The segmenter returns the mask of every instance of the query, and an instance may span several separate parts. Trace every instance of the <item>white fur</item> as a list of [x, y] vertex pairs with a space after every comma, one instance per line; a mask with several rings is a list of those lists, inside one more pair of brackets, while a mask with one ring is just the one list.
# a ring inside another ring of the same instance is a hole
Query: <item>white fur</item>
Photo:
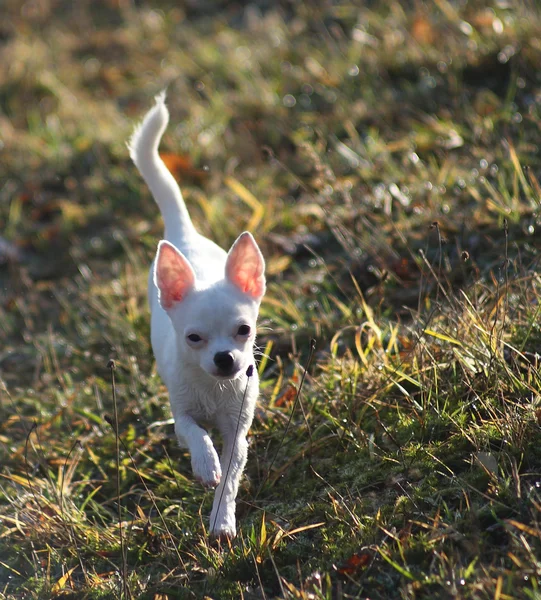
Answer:
[[[130, 155], [151, 190], [164, 219], [165, 233], [149, 275], [149, 300], [151, 311], [151, 341], [159, 372], [169, 392], [176, 433], [181, 443], [190, 449], [193, 473], [204, 485], [217, 487], [210, 519], [210, 534], [222, 538], [231, 538], [236, 535], [235, 514], [235, 500], [247, 457], [246, 436], [251, 425], [259, 389], [257, 370], [249, 379], [246, 373], [250, 365], [255, 366], [253, 351], [258, 310], [264, 290], [263, 258], [251, 234], [243, 233], [227, 253], [195, 230], [175, 180], [159, 156], [158, 146], [169, 119], [163, 92], [129, 141]], [[219, 429], [223, 438], [223, 452], [220, 460], [207, 431], [202, 426], [209, 422]], [[223, 375], [215, 362], [217, 353], [229, 353], [232, 372]], [[249, 335], [241, 335], [247, 325], [250, 329]]]

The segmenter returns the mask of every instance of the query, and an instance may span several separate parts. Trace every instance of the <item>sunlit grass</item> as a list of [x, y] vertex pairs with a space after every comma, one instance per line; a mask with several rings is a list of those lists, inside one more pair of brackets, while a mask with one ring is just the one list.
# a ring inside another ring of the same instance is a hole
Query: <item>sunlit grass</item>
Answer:
[[[19, 258], [0, 270], [0, 462], [0, 598], [365, 598], [537, 598], [541, 592], [540, 487], [541, 455], [539, 217], [539, 13], [531, 3], [457, 3], [355, 5], [217, 8], [209, 16], [193, 4], [184, 9], [162, 2], [153, 8], [106, 1], [72, 7], [50, 0], [24, 8], [7, 1], [0, 70], [0, 219], [3, 239]], [[262, 396], [251, 433], [250, 457], [238, 500], [239, 536], [230, 546], [211, 543], [206, 534], [212, 496], [192, 480], [189, 456], [176, 445], [165, 389], [155, 371], [150, 348], [146, 292], [147, 270], [163, 228], [155, 206], [128, 157], [124, 142], [159, 90], [167, 86], [172, 122], [162, 144], [199, 230], [226, 248], [243, 229], [251, 229], [264, 250], [270, 279], [258, 336]], [[117, 451], [110, 358], [115, 360], [119, 447]]]

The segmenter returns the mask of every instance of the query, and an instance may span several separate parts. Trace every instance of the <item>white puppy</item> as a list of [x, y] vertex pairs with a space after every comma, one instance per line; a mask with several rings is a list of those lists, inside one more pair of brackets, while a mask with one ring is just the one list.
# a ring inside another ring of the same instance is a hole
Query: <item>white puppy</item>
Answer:
[[[151, 341], [159, 373], [167, 387], [175, 423], [175, 430], [181, 444], [190, 448], [193, 473], [206, 486], [217, 487], [210, 519], [210, 534], [224, 539], [236, 536], [235, 513], [235, 500], [247, 456], [247, 434], [252, 422], [259, 386], [253, 351], [259, 306], [265, 291], [264, 259], [252, 235], [246, 232], [241, 234], [227, 253], [194, 229], [177, 183], [158, 155], [158, 146], [169, 119], [164, 93], [157, 96], [155, 106], [149, 111], [129, 142], [130, 155], [150, 189], [160, 209], [165, 225], [164, 239], [159, 243], [156, 257], [149, 276], [149, 300], [151, 311]], [[206, 430], [201, 426], [209, 422], [219, 429], [223, 438], [221, 462]]]

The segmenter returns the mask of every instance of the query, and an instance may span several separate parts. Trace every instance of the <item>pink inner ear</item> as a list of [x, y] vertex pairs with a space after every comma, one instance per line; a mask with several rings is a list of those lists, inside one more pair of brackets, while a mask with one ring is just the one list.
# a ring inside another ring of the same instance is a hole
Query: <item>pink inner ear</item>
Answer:
[[155, 268], [154, 279], [155, 283], [159, 290], [159, 297], [161, 305], [165, 309], [169, 309], [173, 307], [175, 303], [182, 301], [193, 286], [195, 279], [193, 269], [185, 257], [171, 244], [163, 240], [159, 245]]
[[265, 291], [265, 283], [264, 270], [265, 266], [263, 257], [253, 237], [248, 233], [243, 233], [237, 240], [232, 247], [229, 253], [226, 264], [226, 277], [243, 292], [248, 294], [256, 298], [262, 297]]

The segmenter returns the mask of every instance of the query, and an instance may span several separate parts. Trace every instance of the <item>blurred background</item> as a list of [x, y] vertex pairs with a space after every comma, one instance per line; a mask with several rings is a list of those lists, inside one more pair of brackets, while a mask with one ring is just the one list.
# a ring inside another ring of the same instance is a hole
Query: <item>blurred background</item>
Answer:
[[[160, 496], [159, 509], [175, 506], [167, 532], [155, 521], [153, 533], [136, 520], [157, 514], [126, 456], [122, 472], [128, 519], [132, 523], [141, 570], [130, 575], [139, 594], [149, 580], [148, 597], [165, 597], [154, 569], [158, 557], [172, 567], [165, 581], [182, 587], [188, 578], [196, 594], [239, 598], [244, 564], [250, 562], [249, 585], [269, 594], [360, 594], [387, 597], [450, 597], [469, 597], [511, 598], [518, 583], [539, 577], [539, 565], [521, 542], [504, 536], [501, 518], [523, 518], [534, 541], [533, 508], [524, 504], [537, 469], [539, 315], [540, 189], [541, 13], [535, 0], [285, 1], [269, 2], [96, 0], [0, 0], [0, 375], [2, 382], [0, 457], [8, 477], [0, 498], [9, 529], [0, 569], [6, 597], [52, 597], [60, 593], [113, 593], [119, 557], [114, 526], [114, 438], [103, 416], [112, 411], [110, 358], [116, 359], [121, 428], [137, 465], [146, 470]], [[128, 156], [125, 141], [164, 87], [172, 120], [161, 144], [162, 157], [179, 182], [196, 227], [226, 249], [245, 228], [253, 232], [267, 259], [269, 290], [261, 310], [262, 408], [254, 426], [253, 457], [244, 490], [245, 555], [238, 547], [226, 560], [195, 537], [210, 499], [190, 481], [189, 458], [176, 448], [171, 428], [150, 426], [170, 418], [166, 393], [155, 373], [148, 339], [147, 272], [163, 228], [157, 208]], [[307, 382], [309, 404], [275, 465], [273, 460], [308, 357], [311, 339], [316, 338], [315, 375]], [[440, 514], [470, 542], [461, 546], [437, 532]], [[325, 521], [326, 527], [289, 538], [277, 533], [286, 522], [301, 527]], [[273, 543], [262, 539], [261, 510], [274, 510]], [[460, 512], [472, 486], [481, 491], [465, 505], [483, 507], [483, 518]], [[254, 493], [273, 464], [276, 472], [261, 497]], [[491, 499], [505, 493], [507, 512], [496, 515]], [[510, 444], [511, 451], [500, 460], [501, 478], [490, 456]], [[303, 500], [303, 510], [282, 492], [295, 486]], [[189, 567], [168, 563], [178, 547]], [[450, 467], [434, 476], [434, 455]], [[328, 486], [310, 471], [314, 463], [332, 485]], [[487, 535], [487, 547], [467, 537], [473, 533]], [[81, 568], [67, 578], [78, 551]], [[275, 567], [292, 588], [278, 586]], [[72, 520], [72, 531], [58, 516], [63, 510]], [[80, 439], [86, 450], [72, 450]]]

